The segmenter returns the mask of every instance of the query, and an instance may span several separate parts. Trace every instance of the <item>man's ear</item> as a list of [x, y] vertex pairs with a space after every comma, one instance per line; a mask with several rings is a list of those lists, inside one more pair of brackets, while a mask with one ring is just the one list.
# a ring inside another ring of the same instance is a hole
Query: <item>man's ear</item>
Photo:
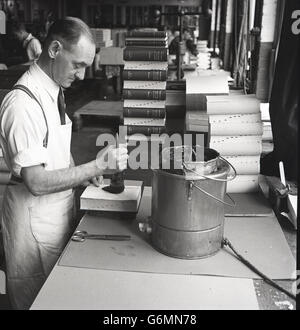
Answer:
[[63, 48], [61, 42], [57, 40], [53, 40], [50, 44], [48, 49], [48, 53], [50, 58], [55, 59], [56, 57], [62, 49]]

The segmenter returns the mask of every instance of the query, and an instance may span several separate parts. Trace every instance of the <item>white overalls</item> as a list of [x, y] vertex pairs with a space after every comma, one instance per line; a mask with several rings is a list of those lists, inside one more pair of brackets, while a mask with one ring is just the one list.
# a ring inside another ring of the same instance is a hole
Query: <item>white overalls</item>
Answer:
[[[73, 230], [74, 200], [72, 190], [35, 197], [28, 190], [22, 182], [15, 185], [8, 185], [3, 199], [2, 228], [7, 270], [7, 289], [13, 307], [17, 309], [28, 309], [31, 305], [61, 253]], [[53, 109], [43, 109], [48, 127], [48, 143], [46, 147], [47, 161], [45, 165], [45, 170], [54, 170], [70, 167], [71, 122], [66, 115], [66, 125], [60, 125], [58, 111], [53, 104]], [[27, 73], [26, 80], [22, 76], [17, 84], [27, 85], [43, 106], [43, 98], [47, 94], [37, 95], [30, 74]], [[5, 158], [12, 170], [13, 174], [17, 174], [12, 160], [8, 159], [10, 147], [1, 130], [1, 143]], [[25, 101], [34, 103], [27, 94], [22, 91], [15, 91], [11, 93], [21, 93]], [[36, 104], [32, 111], [43, 111]], [[33, 77], [37, 67], [33, 67]], [[5, 117], [1, 113], [0, 121]], [[18, 155], [13, 159], [17, 163]], [[26, 163], [26, 156], [22, 161]], [[38, 159], [39, 155], [32, 157]], [[41, 126], [46, 124], [40, 122]]]

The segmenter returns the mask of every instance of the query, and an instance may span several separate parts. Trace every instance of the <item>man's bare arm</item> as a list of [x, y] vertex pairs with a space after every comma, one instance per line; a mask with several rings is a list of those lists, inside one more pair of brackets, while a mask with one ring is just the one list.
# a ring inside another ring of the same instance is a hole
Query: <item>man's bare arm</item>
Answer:
[[[128, 153], [126, 148], [120, 147], [119, 149], [111, 148], [107, 149], [107, 152], [98, 156], [96, 160], [82, 165], [63, 169], [48, 171], [45, 169], [43, 165], [39, 165], [22, 168], [21, 175], [28, 190], [35, 196], [39, 196], [51, 193], [59, 192], [73, 188], [87, 181], [98, 177], [104, 174], [114, 173], [117, 170], [124, 170], [127, 166]], [[105, 160], [104, 162], [105, 155], [108, 155], [108, 159], [111, 159], [113, 164], [115, 164], [114, 170]]]
[[91, 162], [75, 167], [50, 171], [45, 170], [45, 168], [41, 165], [26, 167], [22, 168], [21, 175], [28, 190], [35, 196], [39, 196], [51, 193], [58, 192], [70, 189], [75, 187], [92, 178], [103, 174], [103, 170], [99, 169], [96, 164], [96, 160]]

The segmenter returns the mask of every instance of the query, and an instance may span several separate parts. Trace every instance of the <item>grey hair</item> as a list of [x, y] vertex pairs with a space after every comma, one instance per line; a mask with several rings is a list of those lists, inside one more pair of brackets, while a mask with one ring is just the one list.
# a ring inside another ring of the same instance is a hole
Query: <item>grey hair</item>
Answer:
[[91, 42], [91, 43], [95, 44], [95, 41], [91, 32], [87, 24], [80, 19], [75, 17], [65, 17], [67, 18], [57, 20], [52, 23], [49, 29], [47, 36], [45, 40], [45, 46], [47, 47], [53, 40], [57, 40], [63, 43], [64, 47], [68, 49], [77, 44], [81, 36], [86, 36]]

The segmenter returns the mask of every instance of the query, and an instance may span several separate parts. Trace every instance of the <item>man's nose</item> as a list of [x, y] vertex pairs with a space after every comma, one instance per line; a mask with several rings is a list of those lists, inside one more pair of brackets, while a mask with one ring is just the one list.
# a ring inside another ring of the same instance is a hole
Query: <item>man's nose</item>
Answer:
[[83, 80], [85, 75], [85, 68], [82, 68], [78, 70], [77, 71], [75, 75], [76, 79], [81, 80]]

